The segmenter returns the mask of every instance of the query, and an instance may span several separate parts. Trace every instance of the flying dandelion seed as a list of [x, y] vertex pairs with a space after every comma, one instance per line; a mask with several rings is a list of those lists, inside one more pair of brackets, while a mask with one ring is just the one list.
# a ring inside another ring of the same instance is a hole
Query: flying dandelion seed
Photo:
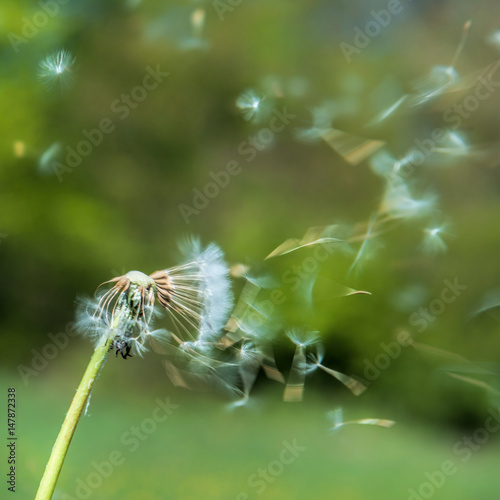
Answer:
[[354, 114], [358, 111], [359, 105], [358, 101], [354, 96], [346, 95], [338, 100], [329, 99], [322, 102], [319, 106], [311, 108], [310, 112], [312, 116], [312, 125], [309, 127], [299, 127], [294, 130], [294, 134], [297, 140], [307, 143], [317, 142], [322, 139], [326, 141], [332, 148], [336, 150], [339, 144], [338, 138], [343, 139], [348, 135], [342, 136], [343, 132], [335, 131], [335, 135], [330, 142], [328, 138], [332, 133], [332, 123], [334, 119], [343, 116], [349, 116]]
[[353, 262], [349, 270], [350, 273], [364, 260], [366, 261], [372, 257], [377, 244], [373, 237], [374, 229], [377, 223], [377, 215], [373, 213], [370, 219], [368, 228], [364, 237], [363, 241]]
[[331, 128], [320, 131], [321, 138], [348, 163], [352, 165], [357, 165], [368, 158], [385, 145], [384, 141], [366, 139], [362, 137], [357, 136], [335, 129]]
[[369, 162], [371, 170], [377, 175], [381, 177], [386, 178], [398, 170], [399, 166], [399, 161], [393, 156], [385, 150], [380, 150], [371, 157]]
[[191, 23], [193, 30], [193, 36], [198, 38], [202, 36], [202, 33], [204, 28], [206, 16], [206, 12], [204, 8], [199, 8], [194, 10], [190, 18]]
[[288, 239], [272, 251], [266, 258], [267, 259], [284, 255], [302, 248], [317, 245], [333, 245], [345, 249], [349, 248], [346, 241], [348, 227], [338, 224], [336, 225], [313, 227], [309, 228], [305, 234], [301, 239]]
[[[500, 395], [500, 392], [492, 385], [476, 377], [471, 377], [470, 374], [492, 377], [494, 377], [495, 383], [498, 379], [498, 370], [495, 364], [491, 363], [482, 363], [478, 364], [456, 353], [418, 342], [412, 342], [411, 346], [418, 351], [452, 361], [452, 365], [445, 366], [441, 368], [445, 373], [451, 377], [461, 381], [475, 386], [485, 390], [497, 396]], [[460, 375], [464, 373], [468, 375]]]
[[421, 199], [417, 199], [413, 198], [407, 185], [399, 179], [395, 179], [387, 184], [386, 191], [378, 214], [386, 214], [391, 217], [396, 219], [405, 218], [411, 218], [421, 216], [429, 213], [434, 208], [435, 202], [435, 198], [430, 195], [427, 195]]
[[443, 238], [443, 234], [446, 234], [446, 226], [434, 226], [423, 230], [425, 235], [421, 247], [424, 253], [431, 255], [435, 255], [437, 254], [446, 252], [448, 248]]
[[324, 366], [322, 363], [324, 356], [324, 349], [323, 345], [318, 343], [316, 346], [316, 353], [309, 354], [309, 358], [312, 362], [307, 365], [307, 373], [310, 373], [318, 368], [332, 376], [343, 384], [356, 396], [358, 396], [364, 392], [367, 388], [364, 384], [354, 378], [332, 369]]
[[260, 367], [268, 378], [281, 383], [285, 382], [284, 378], [276, 364], [271, 342], [277, 331], [281, 326], [273, 317], [268, 307], [264, 307], [258, 296], [263, 291], [274, 289], [276, 285], [274, 280], [266, 276], [256, 278], [247, 275], [245, 285], [238, 301], [225, 327], [226, 333], [220, 340], [219, 344], [225, 349], [234, 346], [236, 357], [240, 362], [239, 376], [243, 386], [243, 397], [237, 406], [245, 405], [254, 379]]
[[461, 381], [475, 386], [487, 391], [487, 392], [491, 393], [496, 396], [500, 396], [500, 392], [492, 385], [487, 383], [486, 382], [476, 378], [465, 376], [450, 372], [445, 372], [451, 377]]
[[40, 62], [39, 67], [38, 79], [50, 90], [55, 84], [59, 84], [61, 88], [67, 87], [73, 81], [73, 74], [72, 67], [75, 61], [75, 60], [69, 51], [63, 49], [48, 56]]
[[335, 431], [344, 426], [352, 424], [369, 425], [387, 428], [394, 426], [396, 422], [391, 420], [370, 418], [355, 420], [343, 421], [343, 412], [341, 408], [332, 411], [327, 414], [328, 419], [332, 422], [333, 425], [330, 429], [330, 431]]
[[432, 152], [455, 157], [464, 155], [468, 153], [469, 147], [465, 139], [463, 134], [460, 134], [454, 131], [447, 131], [445, 137], [441, 143], [440, 147], [434, 147]]
[[236, 107], [241, 110], [242, 116], [246, 121], [250, 121], [256, 119], [258, 115], [262, 108], [262, 103], [265, 97], [258, 96], [253, 89], [249, 89], [242, 93], [236, 100]]
[[62, 146], [60, 142], [54, 142], [43, 152], [38, 161], [37, 168], [40, 173], [45, 175], [49, 175], [54, 173], [54, 169], [52, 165], [54, 160], [58, 159], [62, 151]]
[[250, 266], [247, 265], [242, 263], [240, 263], [233, 265], [230, 269], [230, 273], [231, 277], [236, 278], [243, 278], [250, 270]]
[[435, 66], [429, 75], [418, 80], [414, 84], [415, 95], [410, 98], [411, 104], [418, 105], [423, 103], [443, 93], [458, 81], [458, 74], [454, 68], [449, 66]]
[[373, 295], [369, 292], [364, 290], [357, 290], [340, 284], [326, 277], [318, 276], [318, 278], [316, 281], [315, 286], [321, 290], [321, 292], [317, 294], [321, 296], [321, 300], [325, 301], [356, 295]]
[[415, 94], [410, 97], [410, 105], [419, 105], [449, 90], [457, 84], [459, 80], [459, 76], [455, 68], [466, 42], [469, 31], [472, 23], [469, 19], [464, 25], [461, 39], [451, 62], [450, 66], [437, 66], [433, 67], [429, 75], [415, 82], [414, 86]]
[[306, 347], [318, 341], [318, 332], [309, 332], [305, 333], [292, 330], [287, 334], [290, 339], [296, 346], [296, 348], [291, 367], [288, 379], [283, 396], [284, 401], [291, 402], [295, 402], [302, 401], [303, 397], [305, 378], [307, 370], [306, 355]]
[[370, 121], [367, 126], [373, 126], [378, 124], [382, 122], [395, 113], [403, 104], [407, 100], [408, 96], [407, 94], [404, 94], [395, 102], [383, 110]]
[[[319, 368], [335, 378], [347, 387], [354, 395], [358, 396], [366, 390], [366, 386], [354, 378], [332, 369], [324, 366], [322, 362], [324, 355], [324, 347], [319, 341], [318, 332], [310, 332], [304, 333], [293, 330], [287, 334], [290, 339], [296, 346], [295, 352], [283, 397], [284, 401], [291, 402], [295, 402], [302, 401], [304, 392], [305, 377]], [[307, 350], [314, 344], [316, 352], [307, 354]]]
[[161, 44], [166, 40], [182, 51], [206, 51], [210, 49], [211, 45], [209, 41], [204, 37], [204, 33], [206, 17], [206, 10], [201, 7], [193, 9], [194, 8], [186, 6], [180, 7], [170, 7], [145, 25], [143, 33], [145, 37], [151, 41], [160, 41]]
[[191, 14], [189, 20], [192, 32], [190, 36], [182, 37], [178, 44], [179, 48], [186, 51], [193, 50], [208, 50], [210, 46], [209, 42], [203, 37], [203, 33], [205, 25], [206, 13], [205, 9], [201, 8], [197, 8]]
[[411, 173], [415, 170], [415, 165], [422, 165], [426, 158], [421, 151], [417, 148], [412, 148], [402, 157], [395, 162], [392, 174], [405, 177], [409, 171]]
[[267, 297], [262, 300], [259, 297], [261, 293], [276, 286], [275, 281], [271, 278], [266, 276], [262, 277], [255, 277], [247, 275], [245, 277], [246, 282], [238, 301], [225, 327], [227, 333], [222, 340], [225, 344], [232, 345], [245, 339], [256, 341], [257, 337], [263, 339], [271, 339], [275, 331], [279, 326], [274, 320], [270, 311], [263, 305]]
[[239, 400], [233, 403], [229, 406], [231, 407], [245, 406], [248, 402], [250, 397], [250, 392], [254, 384], [263, 360], [263, 354], [257, 347], [250, 342], [243, 342], [240, 347], [236, 352], [236, 360], [238, 364], [238, 370], [243, 389], [243, 397]]
[[476, 317], [481, 314], [487, 312], [491, 314], [496, 311], [498, 317], [500, 318], [500, 289], [488, 290], [481, 299], [480, 302], [470, 314], [470, 318]]
[[330, 101], [326, 101], [318, 106], [311, 109], [310, 112], [312, 116], [312, 123], [311, 127], [303, 128], [296, 128], [294, 131], [295, 137], [302, 142], [319, 142], [322, 138], [321, 133], [331, 128], [333, 119], [337, 116], [336, 102]]

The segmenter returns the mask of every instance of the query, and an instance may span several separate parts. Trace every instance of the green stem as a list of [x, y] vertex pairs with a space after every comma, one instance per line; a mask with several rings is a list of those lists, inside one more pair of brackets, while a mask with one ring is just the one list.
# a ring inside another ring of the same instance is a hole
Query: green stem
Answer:
[[95, 349], [91, 359], [74, 397], [53, 448], [43, 476], [40, 483], [35, 500], [50, 500], [54, 492], [57, 481], [72, 438], [79, 420], [88, 400], [91, 391], [95, 381], [104, 362], [115, 336], [111, 334], [108, 339]]

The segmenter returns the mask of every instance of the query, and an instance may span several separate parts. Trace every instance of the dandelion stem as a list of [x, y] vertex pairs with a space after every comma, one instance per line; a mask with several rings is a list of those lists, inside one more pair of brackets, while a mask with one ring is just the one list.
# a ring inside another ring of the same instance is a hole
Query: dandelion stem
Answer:
[[101, 368], [102, 367], [115, 336], [116, 335], [112, 334], [96, 348], [94, 352], [74, 397], [53, 448], [43, 476], [40, 483], [35, 500], [50, 500], [54, 492], [59, 475], [71, 441], [77, 426], [78, 422], [87, 403], [92, 388]]

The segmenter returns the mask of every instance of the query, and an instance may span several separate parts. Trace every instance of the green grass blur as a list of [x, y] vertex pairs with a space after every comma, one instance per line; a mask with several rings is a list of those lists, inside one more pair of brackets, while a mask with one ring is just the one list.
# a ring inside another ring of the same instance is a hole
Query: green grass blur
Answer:
[[[455, 473], [447, 477], [442, 486], [434, 489], [436, 499], [475, 498], [493, 500], [498, 497], [498, 485], [492, 479], [498, 469], [499, 440], [487, 442], [469, 456], [455, 454], [452, 447], [468, 433], [426, 426], [409, 415], [362, 405], [351, 406], [344, 396], [336, 401], [317, 393], [309, 394], [304, 403], [297, 405], [280, 403], [277, 392], [267, 390], [256, 398], [250, 410], [227, 412], [222, 401], [206, 397], [188, 398], [174, 391], [170, 396], [170, 402], [179, 405], [166, 420], [153, 426], [150, 421], [157, 406], [156, 399], [165, 400], [165, 391], [155, 392], [149, 388], [136, 392], [131, 389], [119, 393], [96, 388], [89, 411], [90, 415], [81, 421], [60, 478], [57, 498], [78, 498], [88, 494], [89, 498], [128, 499], [144, 498], [149, 500], [178, 499], [261, 498], [265, 499], [340, 498], [344, 500], [407, 498], [409, 488], [417, 489], [430, 480], [424, 475], [440, 470], [444, 462], [453, 461]], [[51, 444], [58, 431], [60, 420], [72, 391], [67, 389], [54, 393], [52, 384], [38, 383], [19, 391], [19, 454], [23, 456], [18, 493], [20, 498], [33, 498]], [[357, 426], [346, 427], [330, 435], [326, 433], [330, 423], [324, 416], [333, 404], [344, 404], [349, 418], [397, 416], [398, 422], [392, 429]], [[300, 446], [295, 459], [281, 468], [274, 464], [284, 447], [283, 441]], [[258, 471], [267, 468], [270, 481], [257, 482]], [[114, 468], [104, 465], [111, 457], [119, 457]], [[104, 473], [100, 480], [94, 476], [99, 464]], [[135, 437], [131, 436], [134, 428], [140, 429]], [[103, 374], [103, 382], [110, 377]]]

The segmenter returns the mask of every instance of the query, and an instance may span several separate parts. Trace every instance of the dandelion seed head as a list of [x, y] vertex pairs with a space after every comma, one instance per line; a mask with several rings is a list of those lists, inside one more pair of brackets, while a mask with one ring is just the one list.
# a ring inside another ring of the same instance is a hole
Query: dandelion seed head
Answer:
[[223, 254], [219, 247], [213, 244], [203, 249], [199, 240], [189, 240], [183, 247], [186, 259], [185, 263], [179, 266], [147, 275], [140, 271], [134, 270], [112, 279], [102, 285], [113, 285], [98, 294], [94, 302], [87, 304], [85, 310], [81, 316], [80, 325], [82, 329], [92, 331], [98, 343], [112, 331], [118, 332], [115, 344], [117, 351], [123, 354], [124, 350], [128, 353], [131, 348], [140, 355], [145, 351], [147, 342], [156, 341], [166, 338], [164, 331], [152, 330], [153, 318], [157, 315], [156, 302], [169, 313], [173, 328], [172, 337], [185, 349], [203, 351], [209, 349], [209, 344], [218, 339], [227, 320], [233, 303], [229, 280], [229, 269], [223, 259]]

